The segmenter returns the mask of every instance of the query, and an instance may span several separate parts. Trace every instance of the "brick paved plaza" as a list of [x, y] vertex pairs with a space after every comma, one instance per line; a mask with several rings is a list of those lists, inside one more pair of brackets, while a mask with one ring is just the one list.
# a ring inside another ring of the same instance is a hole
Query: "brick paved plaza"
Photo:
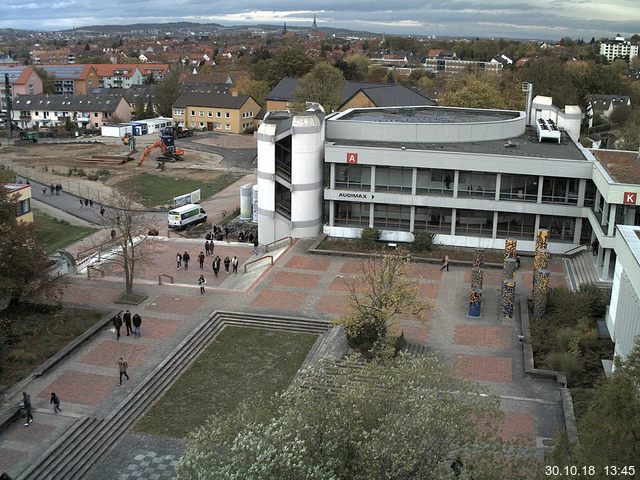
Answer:
[[[139, 269], [135, 290], [148, 296], [139, 306], [113, 304], [122, 291], [122, 282], [112, 267], [105, 268], [106, 277], [87, 279], [85, 274], [66, 278], [67, 288], [61, 300], [78, 306], [106, 308], [114, 312], [127, 308], [143, 317], [142, 339], [123, 336], [118, 342], [107, 326], [50, 372], [32, 381], [27, 387], [32, 396], [36, 420], [27, 429], [17, 422], [0, 434], [0, 470], [19, 471], [35, 456], [63, 432], [74, 419], [82, 415], [106, 416], [124, 400], [135, 384], [147, 375], [191, 332], [216, 309], [313, 318], [332, 319], [348, 311], [347, 282], [362, 278], [358, 260], [340, 256], [311, 255], [306, 252], [312, 241], [299, 241], [283, 251], [274, 264], [243, 273], [242, 264], [256, 258], [250, 245], [216, 242], [215, 253], [223, 257], [237, 255], [240, 260], [239, 275], [221, 273], [216, 280], [211, 269], [212, 257], [208, 257], [203, 271], [207, 279], [206, 294], [200, 296], [196, 283], [200, 271], [196, 259], [204, 242], [171, 238], [153, 243], [154, 262]], [[485, 285], [482, 313], [478, 318], [467, 317], [470, 269], [452, 265], [449, 272], [440, 270], [440, 264], [413, 264], [409, 276], [418, 282], [420, 295], [433, 305], [425, 322], [403, 317], [396, 328], [403, 331], [408, 341], [421, 344], [438, 353], [452, 366], [459, 377], [479, 382], [491, 392], [499, 396], [505, 416], [499, 431], [504, 439], [522, 438], [528, 446], [539, 446], [564, 425], [558, 387], [555, 383], [529, 378], [524, 373], [521, 349], [517, 340], [519, 328], [515, 321], [505, 321], [497, 314], [501, 271], [486, 269], [484, 277]], [[146, 458], [165, 458], [170, 465], [179, 449], [161, 455], [161, 446], [147, 449], [141, 444], [139, 449], [123, 460], [123, 466], [149, 463]], [[516, 275], [518, 294], [522, 299], [529, 293], [531, 282], [530, 265], [526, 261]], [[128, 360], [131, 382], [118, 386], [117, 360], [120, 355]], [[101, 472], [121, 472], [118, 465], [109, 464], [112, 453], [104, 459], [105, 464], [91, 471], [88, 480], [102, 480]], [[188, 271], [175, 269], [175, 253], [187, 250], [193, 259]], [[552, 259], [552, 285], [565, 285], [566, 281], [560, 261]], [[63, 414], [54, 415], [47, 401], [52, 390], [61, 396]], [[170, 275], [175, 283], [158, 284], [159, 274]]]

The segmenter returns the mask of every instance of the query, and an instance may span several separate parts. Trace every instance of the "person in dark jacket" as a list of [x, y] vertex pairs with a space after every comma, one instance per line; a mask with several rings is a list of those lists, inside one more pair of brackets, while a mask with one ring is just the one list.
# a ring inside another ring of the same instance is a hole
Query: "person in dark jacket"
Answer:
[[123, 324], [122, 318], [120, 314], [121, 313], [117, 313], [115, 317], [113, 319], [113, 325], [116, 331], [117, 339], [118, 341], [120, 337], [120, 330]]
[[61, 413], [60, 404], [60, 400], [58, 396], [57, 396], [55, 392], [52, 392], [51, 395], [50, 400], [50, 404], [52, 404], [54, 409], [54, 413]]
[[226, 256], [223, 263], [224, 263], [225, 271], [227, 273], [229, 273], [229, 268], [231, 261], [229, 257], [227, 256]]
[[185, 251], [182, 256], [182, 260], [184, 265], [184, 269], [185, 271], [188, 270], [188, 266], [190, 258], [190, 255]]
[[198, 256], [198, 260], [200, 268], [201, 269], [203, 269], [204, 265], [205, 257], [204, 251], [203, 253], [202, 250]]
[[216, 255], [214, 259], [212, 264], [212, 268], [214, 272], [215, 277], [217, 277], [220, 269], [220, 265], [221, 261], [220, 257]]
[[127, 309], [123, 315], [124, 325], [125, 323], [126, 329], [126, 336], [130, 336], [131, 333], [133, 333], [131, 320], [132, 316], [131, 312]]
[[29, 425], [33, 420], [33, 416], [31, 412], [32, 405], [31, 404], [30, 395], [25, 392], [23, 392], [23, 398], [22, 405], [25, 411], [26, 418], [24, 426], [29, 426]]
[[142, 321], [141, 317], [137, 312], [133, 317], [133, 330], [134, 336], [140, 338], [141, 336], [141, 325]]

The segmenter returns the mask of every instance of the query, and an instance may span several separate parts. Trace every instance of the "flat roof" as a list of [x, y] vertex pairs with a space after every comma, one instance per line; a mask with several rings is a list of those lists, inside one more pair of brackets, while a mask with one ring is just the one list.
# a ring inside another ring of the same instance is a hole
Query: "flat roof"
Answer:
[[[630, 251], [635, 258], [637, 263], [640, 265], [640, 226], [624, 225], [616, 225], [621, 235], [628, 247]], [[625, 265], [625, 269], [629, 266]]]
[[345, 114], [332, 118], [336, 121], [357, 121], [383, 123], [434, 123], [438, 124], [457, 123], [476, 123], [502, 121], [520, 118], [520, 111], [473, 109], [445, 107], [422, 106], [402, 107], [393, 108], [389, 107], [377, 109], [355, 109]]
[[8, 190], [15, 191], [30, 187], [32, 185], [28, 184], [19, 184], [11, 183], [9, 184], [3, 184], [3, 187]]
[[580, 150], [565, 133], [560, 144], [555, 141], [547, 141], [539, 142], [537, 134], [533, 127], [527, 126], [524, 135], [506, 140], [493, 140], [477, 142], [437, 143], [425, 143], [385, 142], [364, 141], [336, 139], [327, 138], [327, 142], [342, 146], [357, 146], [379, 148], [398, 148], [402, 146], [409, 150], [422, 150], [456, 152], [514, 156], [564, 159], [568, 160], [589, 161]]
[[633, 151], [607, 150], [592, 149], [591, 152], [615, 182], [619, 183], [636, 184], [640, 184], [640, 153]]

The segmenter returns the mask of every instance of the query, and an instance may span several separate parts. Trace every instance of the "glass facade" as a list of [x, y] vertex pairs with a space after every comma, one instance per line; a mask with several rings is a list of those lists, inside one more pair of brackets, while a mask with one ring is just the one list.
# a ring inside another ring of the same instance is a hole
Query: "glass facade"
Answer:
[[369, 217], [370, 205], [365, 203], [345, 202], [336, 201], [334, 207], [334, 224], [342, 226], [350, 226], [363, 228], [369, 226]]
[[411, 206], [376, 204], [374, 206], [374, 227], [382, 229], [400, 230], [409, 231], [410, 227]]
[[412, 187], [413, 168], [393, 167], [376, 167], [375, 174], [375, 192], [399, 192], [411, 195]]
[[415, 209], [415, 214], [414, 231], [426, 230], [432, 232], [440, 232], [445, 234], [449, 234], [451, 230], [452, 208], [420, 207], [416, 206]]
[[537, 202], [537, 198], [539, 177], [535, 176], [519, 175], [512, 175], [504, 174], [501, 176], [500, 195], [500, 200], [524, 201], [531, 202]]
[[567, 243], [573, 243], [573, 241], [575, 230], [575, 218], [571, 217], [540, 215], [540, 229], [544, 228], [548, 230], [550, 239], [555, 241]]
[[490, 237], [492, 236], [494, 213], [491, 211], [458, 209], [456, 212], [456, 222], [455, 235], [463, 235]]
[[335, 168], [336, 173], [335, 184], [335, 189], [349, 189], [370, 191], [371, 183], [371, 166], [339, 164]]
[[481, 197], [486, 197], [491, 199], [495, 198], [496, 181], [497, 175], [493, 173], [472, 172], [466, 171], [460, 171], [459, 174], [458, 193], [458, 197], [468, 196]]
[[498, 212], [497, 238], [512, 238], [528, 240], [534, 240], [535, 219], [535, 215], [529, 214], [516, 213]]
[[416, 193], [419, 195], [424, 195], [428, 194], [435, 195], [453, 196], [454, 180], [455, 174], [453, 170], [433, 169], [417, 169], [417, 178]]
[[545, 177], [543, 181], [542, 202], [545, 203], [556, 203], [572, 205], [577, 205], [578, 201], [578, 188], [579, 180], [577, 179], [550, 177]]

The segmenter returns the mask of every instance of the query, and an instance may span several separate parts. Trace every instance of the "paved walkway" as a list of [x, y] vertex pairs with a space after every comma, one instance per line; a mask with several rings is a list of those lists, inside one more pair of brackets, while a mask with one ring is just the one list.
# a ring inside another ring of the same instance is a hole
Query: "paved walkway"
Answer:
[[[312, 242], [300, 241], [285, 250], [273, 266], [253, 270], [248, 274], [223, 274], [216, 282], [209, 273], [206, 295], [199, 295], [195, 282], [200, 270], [195, 262], [188, 272], [175, 270], [174, 251], [197, 251], [201, 246], [189, 240], [171, 239], [160, 243], [157, 262], [143, 271], [135, 289], [148, 295], [144, 303], [130, 310], [140, 313], [143, 319], [141, 340], [124, 336], [118, 342], [106, 328], [50, 372], [34, 380], [26, 388], [32, 395], [35, 420], [27, 429], [18, 421], [0, 433], [0, 471], [18, 472], [67, 429], [76, 417], [86, 415], [105, 416], [123, 400], [137, 382], [141, 380], [215, 309], [332, 319], [347, 309], [345, 279], [358, 275], [358, 261], [343, 257], [309, 255], [305, 252]], [[556, 430], [563, 428], [559, 390], [555, 383], [530, 379], [523, 374], [521, 350], [517, 340], [519, 329], [515, 322], [505, 321], [498, 316], [498, 271], [488, 270], [485, 274], [483, 314], [478, 320], [466, 316], [470, 272], [465, 268], [452, 266], [449, 272], [441, 272], [437, 265], [417, 264], [409, 275], [419, 281], [422, 294], [434, 303], [429, 326], [405, 319], [400, 325], [409, 340], [421, 343], [442, 354], [460, 377], [481, 382], [490, 391], [500, 396], [505, 418], [500, 430], [504, 438], [522, 438], [530, 447], [548, 445]], [[88, 476], [89, 480], [144, 478], [171, 478], [157, 475], [173, 467], [183, 448], [180, 440], [130, 434], [94, 467]], [[90, 280], [76, 275], [66, 279], [67, 287], [62, 300], [71, 304], [119, 310], [123, 307], [113, 303], [122, 290], [121, 283], [111, 278]], [[218, 242], [215, 250], [238, 255], [244, 263], [254, 257], [248, 245]], [[519, 294], [525, 296], [531, 284], [531, 260], [523, 258], [522, 267], [516, 274]], [[130, 363], [130, 381], [118, 386], [117, 359], [121, 355]], [[152, 281], [159, 271], [172, 272], [177, 284], [159, 286]], [[47, 402], [51, 391], [59, 393], [63, 414], [54, 415]], [[560, 263], [552, 265], [555, 284], [566, 282]], [[18, 404], [18, 396], [5, 399], [5, 404]]]

